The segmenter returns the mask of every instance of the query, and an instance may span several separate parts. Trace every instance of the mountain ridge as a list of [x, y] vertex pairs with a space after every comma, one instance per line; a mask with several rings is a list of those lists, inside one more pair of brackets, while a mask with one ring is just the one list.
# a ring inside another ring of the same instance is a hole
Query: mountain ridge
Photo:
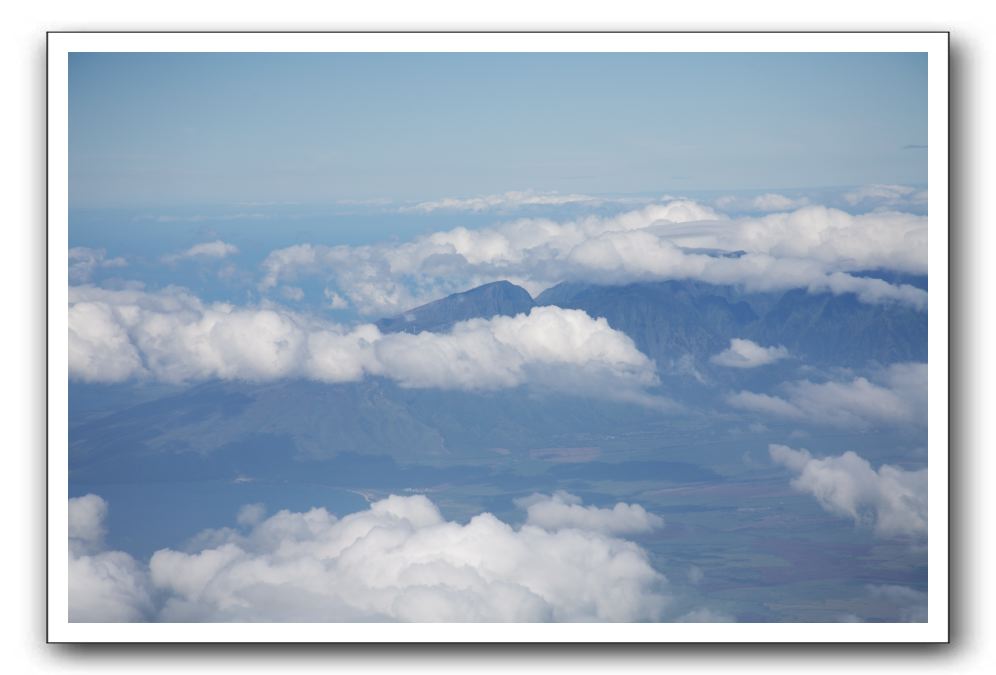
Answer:
[[409, 310], [399, 315], [382, 319], [376, 322], [379, 329], [384, 333], [399, 332], [417, 333], [424, 331], [432, 331], [437, 332], [451, 328], [455, 323], [475, 318], [490, 318], [494, 316], [512, 316], [529, 311], [536, 303], [526, 290], [506, 280], [502, 280], [482, 285], [459, 293], [452, 294]]
[[[594, 317], [604, 317], [613, 328], [627, 334], [641, 351], [663, 365], [689, 355], [703, 361], [729, 346], [731, 338], [749, 339], [765, 346], [783, 345], [795, 356], [822, 365], [862, 365], [868, 362], [926, 361], [927, 313], [896, 304], [868, 304], [860, 301], [852, 294], [811, 293], [802, 288], [779, 292], [749, 293], [731, 285], [717, 285], [691, 280], [666, 280], [607, 285], [570, 281], [550, 287], [533, 299], [526, 290], [508, 281], [494, 282], [451, 295], [376, 323], [383, 332], [444, 331], [460, 321], [497, 316], [513, 316], [543, 305], [582, 310]], [[926, 287], [926, 279], [906, 276], [901, 281]]]

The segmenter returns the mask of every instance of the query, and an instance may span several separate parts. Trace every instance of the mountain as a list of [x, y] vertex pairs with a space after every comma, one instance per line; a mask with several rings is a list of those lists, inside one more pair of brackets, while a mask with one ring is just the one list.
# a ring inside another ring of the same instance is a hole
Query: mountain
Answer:
[[[639, 349], [663, 366], [689, 356], [702, 363], [729, 346], [731, 338], [747, 338], [765, 346], [780, 345], [787, 347], [792, 355], [815, 365], [862, 366], [870, 362], [926, 361], [927, 354], [927, 313], [897, 304], [868, 304], [860, 301], [852, 294], [811, 293], [802, 289], [764, 293], [747, 293], [734, 286], [716, 285], [686, 279], [613, 285], [565, 282], [549, 288], [533, 300], [527, 291], [507, 281], [494, 282], [423, 305], [395, 317], [383, 319], [376, 324], [384, 332], [443, 331], [464, 320], [528, 312], [533, 306], [550, 305], [583, 310], [592, 316], [606, 318], [610, 325], [631, 337]], [[897, 283], [907, 283], [926, 289], [926, 277], [884, 274], [879, 271], [867, 273]]]
[[[535, 395], [518, 391], [476, 393], [407, 389], [376, 378], [357, 383], [330, 385], [302, 380], [261, 384], [210, 382], [187, 388], [139, 389], [75, 385], [77, 398], [90, 404], [71, 406], [71, 466], [75, 470], [122, 461], [126, 457], [165, 453], [197, 455], [227, 453], [247, 459], [259, 452], [294, 457], [327, 457], [347, 452], [391, 455], [402, 461], [416, 457], [442, 457], [500, 447], [521, 451], [544, 447], [577, 447], [612, 444], [627, 431], [662, 425], [674, 437], [676, 421], [628, 404], [560, 395]], [[696, 409], [709, 409], [726, 390], [769, 391], [782, 381], [798, 379], [798, 366], [861, 368], [879, 362], [926, 361], [926, 314], [898, 305], [863, 304], [852, 295], [811, 294], [803, 290], [764, 294], [746, 294], [736, 288], [689, 281], [666, 281], [607, 286], [579, 283], [562, 283], [542, 293], [535, 302], [526, 291], [508, 282], [496, 282], [439, 300], [380, 323], [383, 331], [445, 330], [460, 320], [520, 313], [544, 304], [584, 310], [630, 336], [638, 348], [657, 362], [664, 381], [662, 393]], [[793, 358], [757, 369], [726, 368], [712, 364], [709, 358], [727, 348], [731, 338], [747, 338], [763, 345], [784, 345]]]
[[[814, 364], [858, 366], [871, 362], [925, 361], [927, 357], [927, 313], [897, 304], [870, 304], [859, 301], [853, 294], [810, 293], [799, 288], [779, 293], [746, 293], [732, 286], [721, 286], [692, 281], [663, 281], [607, 286], [570, 282], [552, 287], [538, 296], [535, 303], [581, 309], [593, 316], [604, 316], [612, 327], [631, 336], [639, 349], [662, 365], [688, 355], [704, 361], [728, 346], [731, 338], [747, 338], [765, 346], [784, 345], [792, 355]], [[903, 278], [901, 282], [926, 287], [926, 278]]]
[[403, 332], [416, 333], [424, 331], [445, 331], [458, 322], [474, 318], [488, 318], [499, 315], [510, 316], [529, 312], [535, 303], [526, 290], [507, 281], [499, 281], [480, 286], [465, 292], [454, 294], [408, 311], [398, 316], [382, 319], [376, 323], [381, 332]]
[[860, 302], [854, 295], [813, 294], [796, 289], [785, 292], [777, 303], [757, 322], [750, 326], [746, 336], [761, 344], [779, 344], [788, 348], [790, 352], [815, 363], [842, 365], [861, 365], [869, 361], [884, 363], [927, 360], [927, 313], [897, 304], [877, 305]]
[[714, 354], [727, 347], [731, 337], [743, 337], [748, 327], [760, 318], [748, 303], [731, 295], [729, 288], [685, 281], [665, 281], [652, 283], [638, 283], [619, 286], [605, 286], [571, 283], [556, 286], [539, 295], [536, 303], [584, 310], [592, 316], [604, 317], [612, 327], [626, 333], [640, 350], [662, 364], [687, 354], [700, 355]]

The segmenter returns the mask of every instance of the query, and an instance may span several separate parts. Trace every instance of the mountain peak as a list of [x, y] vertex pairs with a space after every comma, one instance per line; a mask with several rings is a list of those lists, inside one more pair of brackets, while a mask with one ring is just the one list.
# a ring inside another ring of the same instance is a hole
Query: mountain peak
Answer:
[[376, 323], [381, 332], [403, 332], [416, 333], [424, 331], [440, 331], [448, 329], [458, 322], [474, 318], [490, 318], [497, 315], [510, 316], [529, 311], [535, 304], [529, 293], [524, 289], [506, 280], [501, 280], [482, 285], [459, 293], [453, 294], [407, 311], [400, 315], [383, 319]]

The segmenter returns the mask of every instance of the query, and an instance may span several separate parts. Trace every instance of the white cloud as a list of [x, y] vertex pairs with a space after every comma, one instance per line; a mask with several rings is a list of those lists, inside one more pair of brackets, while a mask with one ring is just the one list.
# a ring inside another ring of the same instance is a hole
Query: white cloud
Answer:
[[631, 338], [581, 311], [541, 306], [524, 315], [464, 321], [445, 333], [383, 334], [371, 323], [347, 329], [276, 306], [238, 308], [225, 304], [206, 304], [178, 288], [154, 293], [132, 290], [120, 292], [80, 285], [70, 289], [69, 326], [69, 369], [71, 378], [106, 383], [144, 377], [177, 382], [214, 378], [262, 381], [294, 376], [328, 382], [349, 382], [373, 375], [392, 379], [404, 387], [474, 390], [491, 390], [528, 384], [615, 396], [650, 403], [641, 392], [657, 383], [654, 362], [637, 350]]
[[713, 356], [710, 360], [714, 363], [721, 366], [739, 368], [753, 368], [769, 364], [788, 356], [787, 348], [780, 346], [764, 347], [746, 339], [735, 338], [731, 340], [729, 348]]
[[520, 219], [489, 228], [472, 230], [462, 227], [433, 233], [402, 244], [381, 244], [355, 247], [302, 244], [274, 251], [262, 262], [263, 276], [259, 286], [264, 291], [303, 275], [327, 276], [331, 290], [340, 293], [363, 313], [383, 315], [397, 313], [447, 294], [492, 281], [506, 279], [524, 285], [533, 293], [562, 280], [564, 261], [574, 247], [592, 237], [609, 231], [641, 229], [655, 223], [722, 218], [715, 211], [690, 201], [677, 200], [662, 204], [655, 204], [611, 217], [590, 216], [562, 223], [546, 219]]
[[880, 424], [919, 426], [926, 425], [927, 365], [922, 363], [904, 363], [891, 365], [876, 375], [877, 383], [860, 376], [844, 382], [832, 381], [817, 383], [805, 380], [782, 385], [785, 397], [742, 391], [728, 396], [727, 400], [733, 407], [804, 421], [851, 428], [862, 428]]
[[152, 555], [147, 572], [160, 604], [150, 615], [146, 595], [134, 592], [147, 570], [136, 568], [101, 577], [82, 567], [71, 567], [70, 587], [86, 595], [86, 610], [73, 620], [139, 620], [144, 616], [163, 621], [660, 621], [668, 602], [665, 578], [651, 567], [647, 553], [635, 543], [579, 527], [549, 530], [526, 523], [517, 529], [484, 512], [465, 524], [445, 520], [430, 499], [420, 496], [391, 496], [340, 519], [320, 507], [303, 513], [281, 511], [259, 522], [242, 521], [251, 527], [243, 533], [230, 529], [207, 532], [195, 540], [205, 543], [187, 553], [164, 548]]
[[[397, 313], [438, 297], [491, 281], [508, 279], [535, 293], [563, 280], [623, 283], [642, 280], [693, 279], [719, 284], [740, 284], [752, 292], [803, 287], [811, 292], [854, 293], [864, 302], [901, 302], [921, 309], [926, 306], [926, 292], [909, 285], [893, 285], [877, 279], [854, 276], [850, 272], [881, 268], [926, 274], [927, 217], [904, 213], [878, 212], [856, 215], [820, 206], [807, 206], [790, 212], [732, 219], [690, 200], [674, 200], [607, 217], [589, 216], [563, 222], [540, 218], [519, 219], [480, 229], [457, 228], [423, 236], [409, 242], [350, 247], [303, 244], [273, 251], [262, 263], [263, 276], [258, 287], [264, 292], [303, 275], [324, 276], [331, 291], [350, 301], [361, 313], [385, 315]], [[716, 256], [705, 251], [743, 252], [735, 256]]]
[[928, 202], [927, 191], [914, 188], [910, 186], [889, 184], [869, 184], [844, 193], [843, 198], [847, 203], [853, 206], [872, 204], [891, 206], [910, 204], [924, 204]]
[[581, 194], [562, 194], [554, 192], [510, 191], [500, 194], [461, 198], [448, 197], [439, 200], [422, 202], [410, 207], [403, 207], [401, 211], [416, 211], [426, 213], [441, 210], [480, 212], [490, 210], [507, 210], [529, 206], [553, 206], [582, 203], [587, 204], [600, 204], [603, 199]]
[[809, 200], [805, 197], [793, 198], [777, 193], [767, 193], [751, 197], [740, 197], [728, 195], [717, 198], [714, 203], [719, 208], [725, 211], [757, 211], [764, 212], [787, 211], [809, 205]]
[[648, 532], [663, 526], [663, 521], [659, 516], [649, 513], [641, 506], [637, 504], [618, 503], [612, 508], [599, 508], [592, 506], [583, 506], [580, 498], [564, 491], [558, 491], [551, 495], [534, 494], [529, 497], [516, 500], [516, 504], [527, 511], [526, 523], [550, 531], [570, 528], [597, 531], [609, 534], [634, 534]]
[[840, 271], [872, 269], [881, 267], [916, 273], [927, 273], [927, 217], [897, 212], [881, 212], [853, 215], [840, 210], [813, 204], [790, 212], [735, 219], [729, 227], [722, 224], [685, 225], [670, 228], [673, 240], [682, 246], [736, 250], [782, 258], [814, 261], [824, 265], [826, 271]]
[[104, 249], [96, 249], [85, 247], [74, 247], [68, 250], [69, 272], [69, 279], [71, 283], [83, 283], [89, 281], [95, 270], [105, 268], [118, 268], [127, 266], [127, 261], [122, 257], [108, 258]]
[[851, 518], [857, 524], [872, 526], [877, 535], [887, 537], [927, 535], [927, 470], [910, 471], [884, 464], [876, 471], [865, 459], [850, 451], [838, 456], [816, 459], [805, 449], [796, 450], [786, 446], [773, 444], [768, 447], [772, 460], [787, 467], [798, 476], [790, 482], [794, 489], [813, 495], [824, 510], [833, 514]]
[[808, 199], [804, 197], [800, 198], [791, 198], [780, 194], [772, 193], [768, 193], [758, 196], [753, 199], [751, 203], [754, 208], [761, 211], [784, 211], [804, 206], [808, 203]]
[[250, 526], [254, 526], [260, 523], [264, 519], [266, 512], [266, 508], [262, 503], [244, 504], [240, 509], [237, 515], [236, 522], [241, 525]]
[[298, 302], [304, 299], [304, 292], [302, 288], [291, 286], [283, 286], [281, 289], [281, 293], [285, 299]]
[[332, 309], [345, 309], [349, 307], [349, 302], [337, 293], [327, 288], [323, 292], [324, 296], [328, 303], [328, 307]]
[[135, 559], [121, 551], [103, 551], [104, 522], [107, 512], [106, 502], [96, 494], [69, 499], [69, 563], [68, 568], [69, 620], [75, 622], [123, 622], [144, 620], [153, 608], [147, 573]]
[[101, 546], [105, 533], [104, 522], [107, 512], [107, 506], [105, 501], [97, 495], [90, 494], [80, 497], [69, 499], [68, 523], [69, 537], [72, 546], [81, 549]]
[[221, 259], [238, 253], [238, 248], [234, 245], [219, 240], [209, 242], [199, 243], [181, 252], [164, 256], [163, 260], [167, 262], [173, 262], [184, 259]]

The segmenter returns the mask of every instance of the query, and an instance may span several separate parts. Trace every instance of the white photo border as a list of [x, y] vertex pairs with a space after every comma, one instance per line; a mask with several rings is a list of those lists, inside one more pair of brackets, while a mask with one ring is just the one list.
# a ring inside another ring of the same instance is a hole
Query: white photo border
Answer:
[[[529, 32], [469, 31], [465, 32], [52, 32], [48, 34], [47, 89], [48, 348], [47, 511], [47, 638], [48, 642], [175, 643], [445, 642], [590, 643], [632, 642], [713, 643], [941, 643], [949, 641], [949, 397], [948, 234], [949, 148], [948, 32]], [[68, 612], [68, 228], [68, 54], [72, 52], [923, 52], [928, 54], [928, 175], [929, 203], [928, 255], [930, 311], [928, 317], [928, 495], [928, 621], [923, 623], [838, 624], [824, 623], [609, 624], [353, 623], [69, 623]]]

